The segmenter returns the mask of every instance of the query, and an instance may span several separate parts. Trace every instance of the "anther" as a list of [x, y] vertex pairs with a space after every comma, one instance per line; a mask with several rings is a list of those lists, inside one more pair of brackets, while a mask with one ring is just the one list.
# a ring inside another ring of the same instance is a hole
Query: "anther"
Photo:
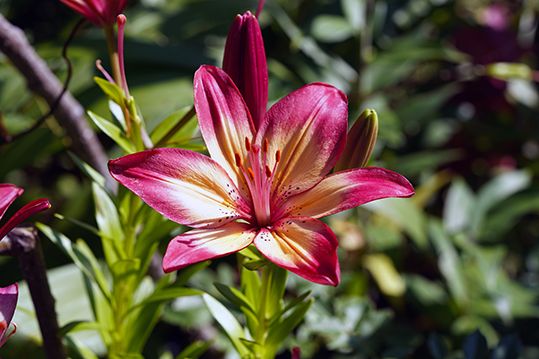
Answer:
[[247, 151], [248, 152], [249, 152], [251, 148], [251, 144], [249, 138], [247, 137], [245, 137], [245, 147]]
[[242, 167], [242, 161], [240, 156], [236, 151], [234, 154], [236, 166], [241, 167]]
[[265, 152], [269, 151], [268, 150], [269, 145], [269, 141], [266, 139], [264, 139], [263, 150]]
[[278, 163], [280, 161], [281, 157], [281, 151], [279, 150], [277, 150], [275, 154], [275, 161]]
[[252, 168], [249, 167], [247, 170], [248, 173], [252, 180], [254, 180], [254, 173], [252, 169]]
[[265, 172], [267, 177], [270, 178], [272, 174], [270, 169], [268, 165], [266, 165], [265, 168]]

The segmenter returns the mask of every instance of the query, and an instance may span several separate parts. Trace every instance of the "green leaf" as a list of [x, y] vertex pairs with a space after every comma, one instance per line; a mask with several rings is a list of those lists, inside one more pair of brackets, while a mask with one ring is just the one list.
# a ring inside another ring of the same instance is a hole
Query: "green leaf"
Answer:
[[[177, 111], [176, 111], [160, 122], [158, 126], [152, 131], [150, 136], [153, 143], [157, 143], [164, 142], [160, 145], [173, 144], [183, 144], [188, 142], [195, 134], [197, 130], [197, 120], [196, 116], [192, 116], [189, 118], [184, 118], [192, 110], [192, 106], [187, 106]], [[174, 130], [174, 134], [170, 132]], [[165, 136], [167, 137], [165, 142]]]
[[116, 84], [112, 83], [105, 79], [98, 77], [94, 77], [94, 80], [104, 93], [113, 101], [118, 104], [122, 104], [124, 100], [124, 93], [122, 89], [118, 86]]
[[124, 132], [127, 130], [127, 126], [124, 115], [123, 110], [121, 106], [115, 102], [111, 100], [110, 99], [108, 103], [109, 107], [109, 110], [120, 125]]
[[88, 115], [100, 130], [113, 140], [117, 144], [127, 153], [133, 153], [137, 151], [134, 146], [131, 142], [125, 135], [121, 129], [111, 122], [96, 114], [88, 110]]
[[270, 274], [268, 292], [270, 294], [267, 301], [266, 310], [267, 315], [271, 318], [277, 313], [281, 311], [282, 305], [282, 299], [284, 295], [286, 287], [288, 272], [284, 269], [272, 264], [268, 264], [268, 268], [264, 269], [270, 271]]
[[477, 195], [477, 203], [471, 215], [471, 228], [472, 234], [477, 235], [479, 232], [483, 223], [484, 218], [488, 211], [507, 198], [529, 186], [531, 179], [531, 174], [524, 170], [520, 171], [506, 172], [494, 178], [481, 188]]
[[344, 14], [355, 34], [359, 34], [362, 29], [364, 29], [366, 20], [365, 17], [365, 1], [361, 0], [341, 0], [341, 5]]
[[247, 310], [251, 312], [252, 314], [256, 316], [256, 313], [254, 305], [244, 294], [235, 288], [227, 286], [223, 284], [219, 283], [214, 283], [214, 285], [219, 292], [229, 301], [238, 308], [243, 311]]
[[450, 292], [456, 300], [461, 306], [465, 306], [468, 300], [468, 296], [464, 274], [462, 271], [463, 267], [458, 254], [456, 250], [444, 231], [440, 223], [432, 220], [429, 224], [430, 237], [438, 256], [438, 265], [448, 284]]
[[153, 293], [135, 306], [133, 308], [137, 307], [144, 306], [151, 303], [161, 303], [176, 299], [181, 297], [202, 295], [204, 293], [199, 290], [190, 288], [174, 287], [169, 287], [165, 288], [158, 289]]
[[80, 331], [84, 331], [91, 330], [99, 331], [100, 327], [98, 323], [94, 322], [79, 320], [77, 321], [73, 321], [66, 324], [59, 329], [59, 335], [64, 336], [65, 336], [69, 333]]
[[245, 345], [240, 339], [245, 337], [243, 329], [235, 318], [225, 306], [208, 294], [203, 294], [202, 297], [208, 309], [214, 318], [221, 326], [242, 358], [244, 357], [250, 352]]
[[136, 258], [132, 259], [122, 259], [115, 262], [114, 263], [111, 268], [111, 271], [114, 277], [115, 281], [120, 282], [126, 280], [128, 277], [136, 275], [140, 269], [141, 265], [140, 260], [141, 259]]
[[404, 295], [406, 288], [405, 282], [396, 269], [390, 258], [384, 254], [370, 254], [363, 257], [364, 265], [369, 271], [375, 280], [382, 293], [388, 296], [395, 297], [401, 297]]
[[211, 261], [205, 261], [203, 262], [197, 263], [189, 266], [183, 269], [178, 271], [177, 278], [175, 285], [185, 285], [193, 275], [201, 271], [207, 267], [211, 264]]
[[89, 349], [84, 345], [74, 338], [70, 336], [64, 337], [64, 340], [70, 359], [98, 359], [100, 358], [96, 355]]
[[89, 178], [90, 178], [92, 182], [96, 183], [102, 187], [104, 188], [105, 186], [105, 180], [103, 176], [101, 174], [88, 164], [83, 161], [71, 151], [68, 151], [68, 154], [75, 163], [80, 170]]
[[445, 229], [450, 233], [457, 233], [469, 228], [470, 222], [476, 199], [474, 194], [465, 182], [461, 179], [456, 179], [451, 185], [447, 194], [443, 212], [443, 221]]
[[306, 291], [306, 292], [288, 302], [288, 303], [280, 312], [276, 314], [270, 323], [270, 326], [277, 322], [278, 321], [289, 311], [293, 309], [298, 305], [302, 303], [311, 293], [311, 291]]
[[304, 302], [297, 304], [286, 317], [281, 318], [281, 320], [275, 323], [270, 327], [268, 332], [268, 336], [266, 340], [266, 345], [279, 346], [289, 335], [299, 323], [303, 320], [306, 313], [314, 301], [312, 298]]
[[249, 260], [245, 261], [242, 265], [247, 269], [251, 271], [255, 271], [259, 269], [268, 264], [268, 261], [265, 259], [261, 259], [259, 260]]
[[211, 346], [213, 342], [204, 342], [199, 340], [192, 343], [186, 348], [179, 353], [175, 358], [176, 359], [196, 359], [203, 355]]
[[422, 211], [409, 199], [392, 199], [384, 199], [364, 205], [364, 207], [372, 211], [389, 219], [408, 234], [419, 248], [426, 248], [428, 242], [426, 230], [426, 220]]
[[89, 255], [82, 244], [74, 245], [69, 238], [53, 230], [49, 227], [41, 223], [36, 223], [36, 227], [59, 248], [67, 255], [68, 255], [81, 272], [87, 276], [92, 282], [96, 283], [104, 296], [110, 300], [110, 292], [104, 276], [97, 265], [94, 257]]
[[102, 237], [105, 257], [110, 266], [121, 258], [126, 258], [125, 250], [122, 245], [124, 238], [123, 228], [120, 219], [118, 211], [115, 204], [104, 189], [96, 184], [92, 184], [94, 199], [96, 210], [96, 221]]
[[344, 18], [340, 16], [326, 15], [321, 15], [316, 17], [312, 24], [311, 29], [312, 33], [314, 37], [321, 41], [328, 42], [338, 42], [343, 41], [347, 39], [352, 36], [353, 30], [348, 21]]

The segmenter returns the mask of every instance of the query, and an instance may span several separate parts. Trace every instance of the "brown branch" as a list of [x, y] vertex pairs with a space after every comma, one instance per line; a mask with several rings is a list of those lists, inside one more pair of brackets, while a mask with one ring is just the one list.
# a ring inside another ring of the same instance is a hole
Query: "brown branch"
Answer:
[[[62, 85], [45, 63], [34, 50], [21, 30], [10, 23], [0, 13], [0, 49], [25, 78], [30, 89], [45, 100], [52, 109], [62, 90]], [[109, 188], [114, 188], [115, 183], [107, 172], [107, 156], [96, 136], [86, 121], [84, 109], [73, 97], [70, 93], [66, 92], [59, 102], [54, 112], [55, 116], [65, 130], [71, 140], [73, 151], [79, 156], [106, 177]]]
[[17, 257], [22, 275], [28, 286], [33, 303], [43, 339], [43, 344], [45, 352], [48, 358], [53, 359], [68, 359], [59, 334], [59, 328], [55, 308], [55, 301], [50, 289], [46, 273], [46, 268], [41, 247], [37, 232], [33, 227], [26, 228], [18, 227], [11, 231], [3, 242], [7, 242], [11, 254]]

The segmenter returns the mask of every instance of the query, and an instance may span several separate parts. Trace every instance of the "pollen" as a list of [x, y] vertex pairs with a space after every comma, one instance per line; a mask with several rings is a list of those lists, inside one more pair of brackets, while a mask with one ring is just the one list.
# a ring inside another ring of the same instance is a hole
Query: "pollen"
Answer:
[[254, 180], [255, 176], [253, 171], [252, 168], [249, 167], [247, 170], [248, 173], [251, 179]]

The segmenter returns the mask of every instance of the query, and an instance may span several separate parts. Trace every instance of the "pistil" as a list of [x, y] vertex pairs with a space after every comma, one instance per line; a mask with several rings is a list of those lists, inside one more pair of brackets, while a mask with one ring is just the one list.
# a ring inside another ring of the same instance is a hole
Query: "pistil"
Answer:
[[275, 156], [275, 163], [272, 169], [267, 163], [267, 155], [269, 144], [267, 140], [263, 141], [262, 150], [258, 145], [252, 144], [249, 138], [245, 138], [245, 148], [247, 152], [247, 157], [248, 165], [243, 163], [239, 154], [235, 152], [235, 159], [236, 165], [240, 170], [251, 194], [252, 202], [257, 225], [261, 227], [269, 225], [271, 220], [271, 203], [270, 199], [271, 193], [271, 187], [274, 176], [277, 163], [280, 159], [280, 150], [276, 151]]

